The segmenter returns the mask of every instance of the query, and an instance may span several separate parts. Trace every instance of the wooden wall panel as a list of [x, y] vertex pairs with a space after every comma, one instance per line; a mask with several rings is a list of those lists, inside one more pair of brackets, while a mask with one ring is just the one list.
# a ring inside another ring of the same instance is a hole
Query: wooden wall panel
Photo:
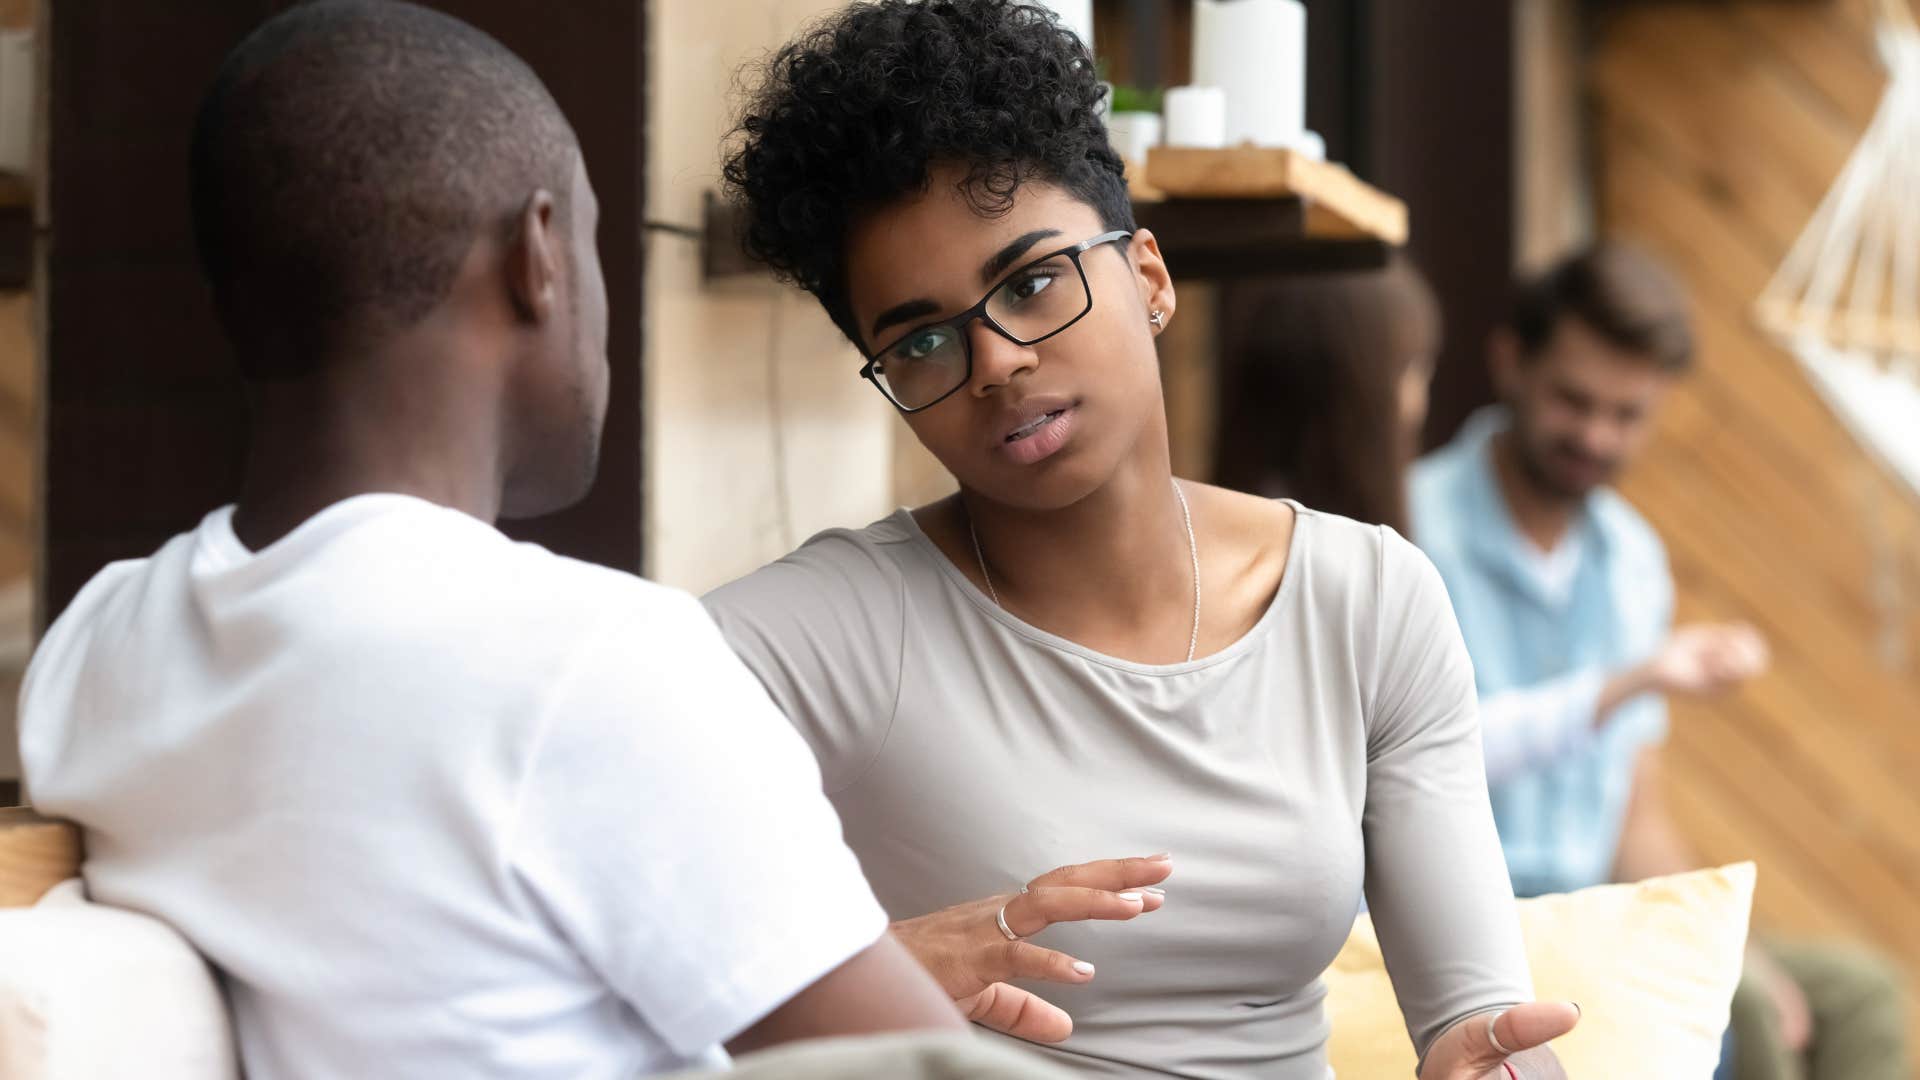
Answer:
[[1679, 589], [1681, 619], [1749, 619], [1764, 628], [1776, 651], [1775, 670], [1733, 699], [1674, 706], [1668, 793], [1683, 827], [1709, 860], [1759, 860], [1758, 925], [1775, 931], [1863, 938], [1889, 951], [1920, 986], [1920, 787], [1920, 501], [1876, 467], [1819, 399], [1792, 359], [1754, 326], [1747, 310], [1843, 164], [1878, 101], [1883, 81], [1872, 43], [1871, 0], [1791, 5], [1746, 1], [1645, 5], [1613, 13], [1601, 23], [1587, 74], [1596, 117], [1599, 210], [1603, 232], [1638, 242], [1670, 263], [1692, 288], [1702, 348], [1702, 368], [1675, 392], [1654, 446], [1623, 487], [1667, 540]]

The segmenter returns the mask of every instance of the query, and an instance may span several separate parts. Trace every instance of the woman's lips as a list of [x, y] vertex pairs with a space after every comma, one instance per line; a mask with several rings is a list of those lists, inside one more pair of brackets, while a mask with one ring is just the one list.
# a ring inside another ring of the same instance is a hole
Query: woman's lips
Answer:
[[1071, 434], [1077, 410], [1074, 406], [1066, 406], [1046, 413], [1004, 437], [999, 449], [1016, 465], [1031, 465], [1051, 456], [1064, 446]]

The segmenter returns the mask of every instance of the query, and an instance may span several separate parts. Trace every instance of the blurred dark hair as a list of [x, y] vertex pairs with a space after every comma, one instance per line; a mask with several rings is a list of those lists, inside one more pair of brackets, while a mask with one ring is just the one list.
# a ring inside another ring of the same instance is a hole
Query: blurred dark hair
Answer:
[[1633, 248], [1615, 243], [1604, 243], [1560, 261], [1542, 273], [1523, 281], [1516, 291], [1509, 323], [1520, 344], [1523, 358], [1536, 357], [1547, 346], [1563, 318], [1574, 317], [1613, 347], [1646, 357], [1663, 371], [1679, 375], [1692, 366], [1694, 346], [1685, 288], [1662, 264]]
[[1383, 270], [1244, 280], [1223, 289], [1219, 424], [1216, 433], [1215, 480], [1224, 486], [1260, 495], [1292, 497], [1311, 507], [1407, 532], [1407, 473], [1417, 446], [1400, 416], [1399, 387], [1411, 363], [1429, 364], [1438, 349], [1442, 319], [1431, 287], [1410, 261], [1397, 257]]

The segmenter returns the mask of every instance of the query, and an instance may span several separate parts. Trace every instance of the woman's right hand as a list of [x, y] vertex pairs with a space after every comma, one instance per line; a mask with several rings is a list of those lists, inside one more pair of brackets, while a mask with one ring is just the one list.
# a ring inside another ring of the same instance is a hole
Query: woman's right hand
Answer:
[[[1161, 856], [1098, 861], [1062, 867], [1031, 880], [1023, 891], [986, 897], [892, 924], [892, 932], [954, 999], [968, 1019], [1004, 1033], [1037, 1042], [1059, 1042], [1071, 1035], [1072, 1021], [1065, 1012], [1031, 992], [1009, 985], [1005, 980], [1020, 978], [1084, 985], [1095, 977], [1094, 965], [1026, 940], [1054, 923], [1089, 920], [1128, 920], [1161, 907], [1165, 892], [1155, 887], [1172, 873], [1170, 857]], [[1009, 940], [999, 927], [1003, 909], [1006, 926], [1020, 940]]]

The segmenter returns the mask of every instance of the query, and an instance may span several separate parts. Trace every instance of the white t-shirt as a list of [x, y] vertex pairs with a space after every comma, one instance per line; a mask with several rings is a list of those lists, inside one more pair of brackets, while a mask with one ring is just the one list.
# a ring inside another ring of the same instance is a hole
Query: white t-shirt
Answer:
[[86, 826], [86, 880], [94, 898], [157, 915], [179, 929], [224, 973], [249, 1077], [619, 1077], [725, 1060], [720, 1044], [880, 937], [886, 922], [842, 836], [810, 752], [690, 596], [512, 541], [477, 519], [406, 496], [370, 495], [339, 502], [257, 555], [237, 541], [224, 508], [147, 559], [116, 564], [96, 576], [52, 629], [32, 662], [21, 700], [22, 753], [36, 806]]
[[1554, 607], [1564, 608], [1569, 601], [1584, 557], [1584, 543], [1580, 530], [1575, 528], [1569, 530], [1552, 549], [1542, 549], [1527, 538], [1516, 538], [1522, 564], [1542, 593]]

